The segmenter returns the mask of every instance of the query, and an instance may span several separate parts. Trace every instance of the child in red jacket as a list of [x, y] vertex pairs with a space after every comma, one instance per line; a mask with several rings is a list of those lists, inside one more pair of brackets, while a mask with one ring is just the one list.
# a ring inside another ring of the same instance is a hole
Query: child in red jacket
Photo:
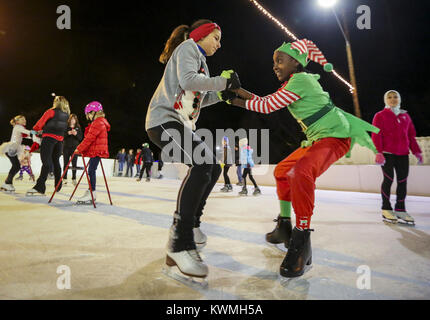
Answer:
[[[414, 219], [406, 213], [405, 202], [407, 191], [407, 180], [409, 169], [409, 149], [417, 157], [419, 165], [423, 163], [422, 152], [416, 140], [416, 132], [412, 120], [405, 110], [400, 109], [401, 96], [396, 90], [391, 90], [386, 92], [384, 96], [385, 108], [374, 115], [373, 124], [381, 130], [378, 134], [372, 133], [372, 138], [378, 152], [376, 156], [375, 162], [382, 166], [383, 176], [383, 182], [381, 187], [382, 207], [382, 215], [385, 220], [396, 223], [398, 219], [402, 220], [407, 223], [414, 224]], [[396, 170], [397, 188], [396, 192], [397, 196], [394, 213], [390, 201], [390, 194], [395, 172]]]
[[[84, 139], [78, 146], [75, 151], [76, 154], [82, 154], [83, 157], [90, 157], [88, 168], [88, 172], [90, 180], [91, 188], [93, 193], [94, 201], [96, 200], [96, 171], [101, 158], [109, 158], [108, 145], [108, 131], [110, 131], [110, 125], [105, 118], [102, 105], [100, 102], [94, 101], [85, 106], [85, 113], [87, 120], [91, 121], [90, 125], [85, 130]], [[92, 200], [91, 195], [88, 189], [83, 196], [77, 201], [80, 203], [86, 203], [90, 204]]]

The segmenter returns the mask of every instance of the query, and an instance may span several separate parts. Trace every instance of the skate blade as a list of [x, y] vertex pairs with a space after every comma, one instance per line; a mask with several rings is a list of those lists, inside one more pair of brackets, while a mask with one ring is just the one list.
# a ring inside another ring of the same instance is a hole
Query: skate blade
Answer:
[[415, 222], [413, 221], [411, 221], [401, 220], [399, 218], [398, 223], [399, 224], [407, 226], [415, 226]]
[[29, 197], [39, 197], [37, 196], [44, 197], [45, 195], [46, 194], [33, 193], [26, 193], [26, 196]]
[[276, 250], [283, 253], [287, 253], [288, 251], [289, 250], [285, 247], [284, 243], [282, 243], [276, 244], [265, 241], [268, 247]]
[[92, 201], [86, 202], [88, 201], [77, 201], [76, 204], [79, 205], [91, 205], [93, 204]]
[[392, 224], [397, 224], [398, 220], [392, 220], [384, 218], [381, 220], [385, 223]]
[[313, 268], [313, 264], [309, 264], [311, 265], [305, 265], [302, 275], [294, 277], [285, 277], [280, 274], [278, 275], [281, 285], [286, 286], [287, 286], [295, 282], [300, 281], [300, 279], [304, 280], [303, 279], [302, 277], [307, 273]]
[[208, 287], [207, 277], [203, 278], [199, 278], [188, 276], [180, 272], [178, 268], [174, 267], [164, 266], [162, 270], [163, 273], [167, 276], [189, 287], [198, 290], [205, 289], [209, 288]]

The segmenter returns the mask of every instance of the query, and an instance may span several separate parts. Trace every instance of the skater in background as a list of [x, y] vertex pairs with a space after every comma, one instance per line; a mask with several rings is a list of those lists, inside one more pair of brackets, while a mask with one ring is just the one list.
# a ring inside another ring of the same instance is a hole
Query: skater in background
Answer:
[[141, 157], [142, 149], [137, 149], [135, 158], [135, 162], [134, 162], [136, 166], [136, 173], [135, 177], [138, 177], [140, 173], [141, 169], [142, 159]]
[[37, 133], [34, 131], [30, 131], [25, 128], [26, 124], [26, 120], [25, 116], [21, 115], [17, 115], [9, 122], [13, 127], [10, 141], [2, 144], [0, 147], [0, 153], [6, 155], [11, 162], [12, 166], [4, 183], [1, 187], [2, 190], [9, 192], [14, 192], [13, 179], [15, 175], [19, 172], [21, 167], [19, 159], [23, 151], [22, 140], [24, 138], [31, 138], [30, 135]]
[[[240, 98], [231, 98], [231, 104], [256, 112], [268, 114], [286, 107], [301, 126], [308, 140], [302, 142], [301, 146], [276, 166], [274, 173], [277, 184], [277, 191], [280, 202], [281, 213], [278, 217], [276, 228], [270, 233], [266, 235], [266, 241], [273, 243], [285, 243], [289, 250], [280, 267], [280, 274], [285, 277], [296, 277], [303, 274], [305, 266], [312, 264], [312, 253], [310, 237], [310, 224], [314, 206], [315, 190], [315, 180], [336, 161], [347, 153], [355, 142], [377, 152], [367, 131], [378, 132], [377, 128], [362, 120], [334, 106], [328, 93], [324, 91], [318, 81], [320, 76], [306, 72], [305, 68], [310, 60], [323, 65], [325, 71], [329, 72], [333, 70], [333, 66], [327, 62], [322, 53], [313, 42], [306, 39], [302, 39], [291, 43], [283, 43], [273, 54], [273, 70], [278, 79], [283, 83], [280, 89], [274, 93], [264, 97], [260, 97], [243, 89], [235, 90]], [[291, 231], [291, 203], [296, 215], [296, 227]]]
[[162, 169], [164, 164], [162, 160], [161, 151], [158, 154], [158, 177], [156, 178], [161, 179], [163, 178]]
[[117, 157], [117, 158], [119, 166], [118, 172], [118, 176], [122, 176], [123, 172], [124, 165], [126, 161], [126, 155], [125, 148], [123, 148], [118, 152]]
[[[190, 26], [184, 25], [178, 26], [171, 34], [160, 57], [160, 61], [166, 65], [163, 76], [151, 100], [146, 117], [146, 129], [150, 140], [162, 150], [164, 146], [174, 141], [181, 153], [181, 159], [172, 160], [187, 164], [189, 168], [187, 175], [180, 188], [167, 248], [166, 266], [177, 266], [180, 272], [189, 276], [204, 278], [208, 275], [208, 268], [201, 258], [197, 250], [196, 243], [202, 248], [206, 243], [207, 238], [200, 229], [200, 220], [208, 197], [217, 181], [221, 171], [213, 152], [193, 131], [200, 112], [201, 108], [220, 102], [217, 92], [222, 90], [239, 88], [240, 84], [237, 74], [230, 70], [222, 72], [221, 76], [211, 77], [206, 62], [206, 57], [212, 56], [221, 46], [221, 28], [210, 20], [198, 20]], [[198, 147], [209, 160], [204, 163], [197, 163], [193, 157], [193, 150]], [[174, 133], [181, 136], [175, 140], [174, 136], [170, 135], [169, 141], [163, 141], [162, 134]], [[184, 139], [189, 139], [191, 148], [185, 151]]]
[[146, 181], [149, 182], [150, 180], [151, 174], [151, 170], [153, 163], [153, 156], [148, 143], [144, 143], [143, 145], [142, 143], [143, 148], [140, 157], [140, 159], [143, 164], [143, 165], [139, 173], [139, 178], [136, 180], [140, 182], [143, 176], [145, 170], [146, 172]]
[[18, 180], [23, 180], [23, 175], [24, 171], [28, 173], [32, 181], [35, 182], [35, 178], [31, 168], [31, 158], [32, 154], [28, 151], [30, 151], [30, 147], [26, 145], [24, 151], [19, 158], [20, 162], [21, 168], [19, 172], [19, 177], [15, 179]]
[[[88, 173], [90, 180], [91, 188], [95, 202], [96, 200], [96, 171], [101, 158], [109, 158], [108, 143], [108, 133], [111, 127], [105, 116], [102, 104], [97, 101], [93, 101], [86, 106], [84, 111], [87, 119], [91, 122], [85, 130], [84, 139], [76, 148], [75, 153], [90, 158], [88, 166]], [[92, 200], [90, 191], [88, 188], [83, 196], [78, 199], [78, 203], [91, 204]]]
[[[133, 169], [135, 157], [133, 151], [133, 149], [129, 149], [129, 151], [126, 156], [126, 163], [127, 167], [125, 176], [129, 177], [134, 177], [133, 176]], [[130, 172], [130, 176], [129, 176], [129, 172]]]
[[[407, 193], [407, 179], [409, 171], [409, 150], [413, 153], [418, 160], [418, 164], [423, 164], [423, 159], [422, 152], [416, 140], [416, 132], [411, 118], [407, 112], [401, 108], [401, 98], [399, 93], [394, 90], [389, 90], [384, 95], [385, 108], [374, 115], [373, 125], [379, 128], [381, 132], [372, 134], [372, 139], [378, 152], [374, 161], [382, 167], [383, 179], [381, 188], [382, 206], [382, 215], [384, 219], [395, 223], [399, 219], [404, 222], [413, 224], [414, 220], [406, 211], [405, 201]], [[390, 201], [391, 188], [394, 178], [394, 171], [396, 174], [397, 183], [396, 196], [396, 203], [394, 209], [394, 213]]]
[[252, 174], [252, 167], [254, 167], [254, 162], [252, 156], [253, 150], [248, 144], [247, 138], [239, 139], [240, 157], [240, 162], [243, 169], [243, 174], [242, 176], [243, 180], [243, 184], [242, 191], [238, 192], [240, 196], [247, 196], [248, 193], [246, 181], [248, 174], [250, 179], [254, 186], [253, 196], [261, 194], [261, 191], [258, 186]]
[[[51, 167], [54, 173], [55, 187], [60, 180], [62, 172], [59, 158], [62, 155], [64, 135], [67, 128], [67, 124], [70, 113], [69, 103], [65, 97], [61, 96], [56, 96], [54, 99], [52, 108], [48, 109], [34, 126], [33, 129], [36, 131], [43, 131], [42, 135], [42, 139], [40, 147], [40, 157], [42, 162], [42, 166], [40, 174], [35, 186], [31, 189], [27, 191], [27, 195], [44, 195], [46, 188], [46, 180], [51, 169]], [[57, 192], [61, 190], [63, 184], [60, 184], [58, 188]]]
[[[83, 136], [83, 133], [76, 114], [70, 114], [68, 121], [68, 126], [66, 130], [63, 147], [63, 158], [64, 170], [68, 163], [76, 148], [82, 140]], [[72, 184], [76, 186], [76, 176], [77, 158], [79, 156], [75, 155], [72, 160], [71, 165], [72, 163]], [[66, 171], [63, 179], [63, 183], [67, 185], [67, 180], [68, 172]]]
[[227, 136], [224, 136], [222, 142], [222, 160], [223, 168], [224, 186], [221, 190], [221, 192], [229, 192], [233, 191], [233, 187], [232, 186], [229, 178], [228, 173], [229, 170], [232, 165], [232, 158], [231, 149], [229, 144], [229, 140]]
[[235, 139], [235, 154], [234, 152], [235, 158], [236, 172], [238, 180], [237, 184], [235, 185], [239, 186], [243, 186], [242, 169], [242, 167], [240, 163], [240, 155], [239, 140], [237, 136]]

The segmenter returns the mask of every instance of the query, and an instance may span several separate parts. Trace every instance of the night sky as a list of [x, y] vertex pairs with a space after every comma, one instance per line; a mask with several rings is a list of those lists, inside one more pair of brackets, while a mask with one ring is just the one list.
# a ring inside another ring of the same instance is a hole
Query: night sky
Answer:
[[[190, 24], [199, 18], [208, 18], [218, 23], [222, 29], [222, 47], [214, 56], [207, 59], [211, 75], [219, 75], [223, 69], [233, 69], [239, 73], [243, 88], [260, 95], [269, 94], [277, 90], [280, 84], [272, 71], [272, 53], [284, 41], [291, 41], [278, 27], [259, 12], [248, 0], [152, 1], [32, 1], [0, 1], [0, 33], [0, 142], [9, 141], [11, 130], [9, 119], [22, 112], [27, 118], [27, 128], [31, 128], [47, 108], [52, 106], [52, 92], [66, 97], [70, 102], [72, 112], [78, 114], [81, 124], [85, 126], [84, 106], [95, 99], [102, 103], [112, 128], [108, 139], [111, 157], [122, 147], [135, 149], [148, 140], [144, 125], [147, 107], [162, 75], [165, 66], [158, 62], [158, 58], [172, 30], [180, 24]], [[344, 10], [348, 23], [358, 86], [360, 105], [363, 119], [371, 122], [374, 114], [383, 108], [383, 94], [390, 89], [400, 91], [402, 98], [402, 107], [409, 112], [415, 124], [418, 136], [430, 136], [430, 107], [428, 55], [429, 50], [428, 35], [429, 27], [427, 1], [418, 0], [402, 1], [398, 0], [340, 1], [336, 9], [339, 14]], [[339, 73], [349, 80], [344, 40], [332, 12], [317, 5], [315, 0], [262, 0], [259, 2], [299, 37], [313, 40]], [[304, 137], [298, 125], [286, 109], [267, 115], [262, 115], [219, 103], [202, 111], [197, 128], [246, 128], [270, 128], [270, 163], [277, 163], [296, 148]], [[322, 76], [320, 82], [337, 106], [353, 114], [352, 98], [347, 88], [332, 75], [324, 72], [321, 66], [311, 62], [307, 69]], [[371, 7], [371, 30], [359, 30], [356, 26], [357, 6], [365, 4]], [[57, 6], [65, 4], [71, 8], [71, 30], [57, 30]]]

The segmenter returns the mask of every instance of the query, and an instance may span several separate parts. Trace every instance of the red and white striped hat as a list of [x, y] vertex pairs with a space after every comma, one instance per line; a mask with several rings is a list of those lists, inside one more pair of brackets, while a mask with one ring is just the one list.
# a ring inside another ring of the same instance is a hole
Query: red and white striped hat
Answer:
[[325, 71], [330, 72], [334, 69], [331, 63], [328, 63], [326, 59], [319, 48], [310, 40], [303, 39], [290, 43], [285, 43], [280, 47], [277, 50], [285, 53], [291, 56], [301, 63], [305, 68], [309, 61], [313, 61], [323, 66]]

